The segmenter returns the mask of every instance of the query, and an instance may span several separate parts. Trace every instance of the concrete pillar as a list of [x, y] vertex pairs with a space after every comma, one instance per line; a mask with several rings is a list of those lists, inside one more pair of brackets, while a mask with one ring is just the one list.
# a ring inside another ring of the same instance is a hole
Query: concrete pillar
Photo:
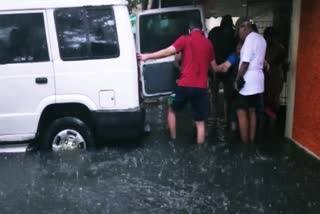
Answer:
[[285, 134], [287, 138], [292, 138], [294, 113], [295, 93], [295, 92], [297, 65], [298, 48], [299, 40], [300, 23], [301, 7], [301, 0], [293, 0], [293, 10], [292, 14], [291, 33], [290, 44], [289, 49], [289, 53], [290, 69], [288, 75], [288, 94], [287, 101], [286, 130]]

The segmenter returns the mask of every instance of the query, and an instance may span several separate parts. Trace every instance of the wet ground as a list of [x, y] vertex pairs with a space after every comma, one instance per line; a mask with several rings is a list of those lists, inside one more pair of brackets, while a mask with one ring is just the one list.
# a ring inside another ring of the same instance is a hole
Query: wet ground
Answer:
[[164, 121], [165, 107], [154, 105], [148, 112], [148, 119], [152, 127], [152, 133], [139, 143], [123, 142], [108, 146], [100, 150], [79, 154], [0, 154], [0, 213], [113, 213], [117, 214], [142, 213], [207, 213], [228, 214], [239, 213], [248, 214], [273, 213], [296, 214], [320, 214], [320, 162], [305, 153], [293, 144], [273, 135], [263, 140], [259, 147], [249, 150], [231, 137], [224, 129], [223, 121], [219, 120], [217, 128], [209, 127], [208, 142], [202, 146], [196, 145], [194, 141], [192, 125], [188, 114], [179, 115], [178, 122], [178, 133], [179, 139], [174, 143], [168, 143], [166, 128]]

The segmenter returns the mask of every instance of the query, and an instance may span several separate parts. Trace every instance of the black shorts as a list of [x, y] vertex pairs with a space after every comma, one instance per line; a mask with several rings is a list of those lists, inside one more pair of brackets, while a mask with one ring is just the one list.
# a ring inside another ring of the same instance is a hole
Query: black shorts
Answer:
[[259, 94], [249, 95], [247, 96], [239, 94], [238, 93], [237, 100], [237, 109], [250, 109], [248, 108], [260, 109], [263, 101], [263, 94], [261, 93]]
[[181, 111], [185, 106], [188, 102], [190, 102], [192, 109], [192, 113], [194, 121], [204, 121], [207, 119], [208, 115], [209, 105], [208, 90], [206, 89], [199, 88], [185, 87], [177, 87], [174, 94], [170, 97], [169, 102], [170, 107], [176, 112]]

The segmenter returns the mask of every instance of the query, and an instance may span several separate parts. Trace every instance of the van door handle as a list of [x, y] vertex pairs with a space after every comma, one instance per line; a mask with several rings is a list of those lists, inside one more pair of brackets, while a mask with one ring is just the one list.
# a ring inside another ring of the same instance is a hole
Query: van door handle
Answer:
[[36, 84], [47, 84], [48, 83], [48, 79], [45, 77], [40, 77], [35, 79]]

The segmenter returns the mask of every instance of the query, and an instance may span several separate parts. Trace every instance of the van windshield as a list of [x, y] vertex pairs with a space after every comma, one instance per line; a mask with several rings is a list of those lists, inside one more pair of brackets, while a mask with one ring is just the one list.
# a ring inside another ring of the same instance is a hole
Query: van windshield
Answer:
[[164, 48], [169, 47], [177, 39], [182, 35], [188, 33], [189, 24], [191, 20], [197, 20], [201, 21], [201, 15], [199, 9], [194, 10], [169, 12], [156, 14], [144, 15], [140, 16], [140, 47], [141, 53], [145, 53], [157, 51]]

